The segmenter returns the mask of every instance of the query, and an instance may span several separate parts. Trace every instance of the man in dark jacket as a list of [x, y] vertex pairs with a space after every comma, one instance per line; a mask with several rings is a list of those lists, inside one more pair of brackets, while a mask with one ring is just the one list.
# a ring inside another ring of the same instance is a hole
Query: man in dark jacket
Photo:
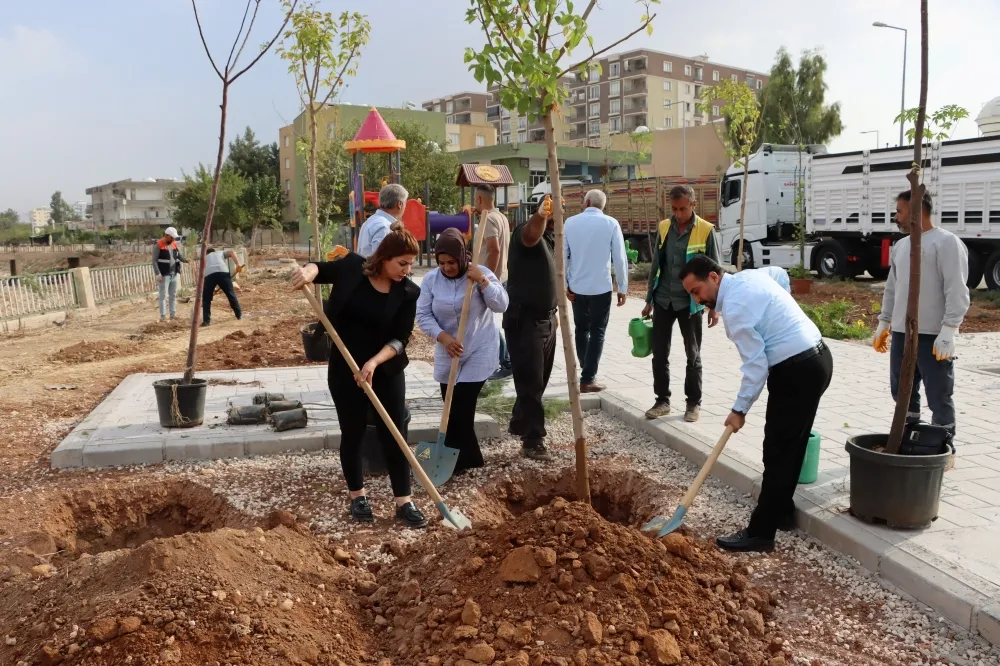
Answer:
[[180, 281], [181, 263], [188, 263], [189, 260], [181, 255], [177, 240], [180, 236], [175, 227], [169, 227], [164, 231], [164, 236], [154, 244], [152, 256], [154, 271], [159, 288], [158, 299], [159, 303], [160, 321], [166, 321], [167, 308], [166, 299], [169, 294], [169, 312], [171, 321], [176, 319], [176, 293]]

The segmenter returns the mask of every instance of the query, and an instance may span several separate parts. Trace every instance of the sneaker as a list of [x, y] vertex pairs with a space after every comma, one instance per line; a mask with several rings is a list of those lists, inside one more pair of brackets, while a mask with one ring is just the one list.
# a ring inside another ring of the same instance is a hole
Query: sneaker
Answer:
[[170, 318], [171, 321], [173, 321], [177, 319], [177, 316], [175, 315], [171, 315]]
[[489, 378], [490, 381], [493, 381], [505, 379], [511, 377], [513, 373], [511, 368], [498, 367], [495, 371]]
[[540, 461], [551, 461], [553, 458], [550, 452], [542, 441], [537, 441], [533, 442], [524, 442], [522, 445], [522, 455], [527, 458]]
[[351, 519], [357, 522], [374, 523], [374, 515], [370, 504], [366, 496], [362, 495], [351, 500], [350, 511]]
[[648, 419], [653, 420], [668, 415], [671, 411], [669, 403], [665, 400], [658, 399], [655, 403], [653, 407], [646, 411], [645, 416]]
[[413, 529], [425, 528], [428, 524], [428, 520], [416, 506], [413, 501], [411, 501], [397, 507], [396, 512], [396, 518], [404, 523], [406, 527]]
[[700, 406], [696, 405], [688, 405], [685, 412], [684, 419], [686, 422], [693, 423], [698, 421], [700, 417]]
[[597, 393], [603, 391], [606, 387], [602, 385], [595, 382], [589, 382], [587, 383], [580, 383], [580, 389], [581, 393]]
[[159, 321], [162, 322], [160, 323], [168, 321], [165, 315], [161, 315]]
[[203, 321], [201, 325], [202, 327], [209, 326], [211, 325], [211, 321]]

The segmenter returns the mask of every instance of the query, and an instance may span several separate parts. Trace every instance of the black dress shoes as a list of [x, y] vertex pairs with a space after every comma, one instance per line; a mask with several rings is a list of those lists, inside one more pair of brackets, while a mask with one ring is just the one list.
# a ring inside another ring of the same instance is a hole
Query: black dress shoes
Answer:
[[769, 552], [773, 551], [775, 543], [773, 539], [767, 539], [750, 536], [747, 530], [744, 529], [727, 536], [721, 536], [716, 539], [716, 543], [720, 548], [731, 551], [744, 552]]

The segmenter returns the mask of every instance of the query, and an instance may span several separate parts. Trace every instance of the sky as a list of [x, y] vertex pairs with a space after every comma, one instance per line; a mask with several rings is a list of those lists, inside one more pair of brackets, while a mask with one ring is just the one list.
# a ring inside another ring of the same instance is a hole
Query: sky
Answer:
[[[201, 162], [214, 164], [219, 126], [220, 85], [201, 47], [189, 0], [1, 0], [0, 5], [0, 142], [7, 156], [0, 163], [0, 210], [11, 207], [23, 214], [33, 207], [48, 206], [52, 192], [59, 189], [67, 201], [87, 200], [85, 188], [125, 178], [178, 178]], [[707, 54], [712, 62], [767, 72], [782, 45], [795, 56], [807, 49], [821, 49], [829, 64], [827, 102], [840, 101], [845, 131], [829, 145], [832, 152], [875, 147], [875, 135], [860, 132], [878, 129], [880, 144], [896, 143], [902, 79], [903, 32], [872, 27], [875, 20], [909, 29], [905, 106], [917, 106], [919, 86], [919, 0], [843, 0], [839, 3], [796, 0], [715, 0], [711, 9], [665, 0], [657, 6], [652, 36], [639, 35], [615, 50], [645, 47], [687, 56]], [[481, 30], [465, 22], [466, 0], [319, 0], [328, 11], [358, 10], [369, 16], [372, 38], [340, 100], [355, 104], [401, 106], [464, 90], [481, 90], [463, 62], [464, 49], [483, 43]], [[1000, 94], [1000, 42], [992, 32], [1000, 22], [1000, 0], [930, 0], [929, 111], [949, 103], [966, 107], [971, 117], [959, 125], [952, 138], [976, 137], [974, 118], [985, 103]], [[301, 108], [293, 79], [278, 56], [269, 53], [231, 88], [226, 142], [249, 125], [261, 140], [276, 141], [279, 127], [291, 122]], [[242, 0], [198, 0], [208, 44], [216, 54], [228, 51], [246, 3]], [[636, 27], [644, 8], [630, 0], [602, 0], [590, 23], [596, 46], [609, 44]], [[251, 44], [259, 45], [271, 37], [281, 23], [278, 0], [263, 0]]]

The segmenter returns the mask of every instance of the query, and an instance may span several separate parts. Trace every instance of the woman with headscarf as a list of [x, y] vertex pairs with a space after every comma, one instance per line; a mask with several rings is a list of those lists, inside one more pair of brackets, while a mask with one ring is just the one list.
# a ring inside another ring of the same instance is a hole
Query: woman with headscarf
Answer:
[[[419, 329], [437, 341], [435, 348], [434, 379], [440, 383], [442, 399], [446, 393], [452, 358], [459, 357], [459, 369], [453, 396], [445, 445], [460, 450], [454, 474], [485, 464], [474, 428], [475, 411], [479, 395], [485, 382], [494, 373], [499, 350], [499, 338], [493, 314], [505, 312], [508, 302], [507, 294], [496, 276], [483, 265], [471, 265], [463, 236], [457, 229], [449, 228], [439, 236], [434, 249], [438, 266], [424, 277], [417, 305], [416, 321]], [[463, 342], [459, 343], [456, 338], [468, 280], [474, 283]]]

